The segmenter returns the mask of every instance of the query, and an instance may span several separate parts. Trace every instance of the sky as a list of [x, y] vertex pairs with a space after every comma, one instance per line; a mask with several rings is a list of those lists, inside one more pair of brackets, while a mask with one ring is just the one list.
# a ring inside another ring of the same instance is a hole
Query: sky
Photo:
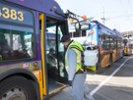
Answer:
[[[86, 18], [92, 18], [92, 20], [96, 20], [102, 23], [106, 26], [110, 28], [110, 29], [114, 29], [114, 28], [121, 32], [132, 31], [133, 31], [133, 0], [55, 0], [60, 6], [65, 13], [68, 9], [69, 10], [80, 16], [85, 15], [88, 17]], [[101, 19], [103, 18], [107, 19], [104, 21]]]

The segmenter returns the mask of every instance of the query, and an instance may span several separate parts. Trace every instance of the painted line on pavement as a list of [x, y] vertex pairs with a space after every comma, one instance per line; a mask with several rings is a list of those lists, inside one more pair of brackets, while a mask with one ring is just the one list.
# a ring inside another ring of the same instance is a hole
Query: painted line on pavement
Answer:
[[112, 74], [109, 75], [111, 76], [108, 77], [98, 85], [95, 89], [91, 91], [89, 95], [92, 96], [101, 88], [104, 84], [112, 78], [112, 76], [114, 76], [123, 66], [128, 60], [132, 58], [132, 55], [131, 57], [125, 60]]

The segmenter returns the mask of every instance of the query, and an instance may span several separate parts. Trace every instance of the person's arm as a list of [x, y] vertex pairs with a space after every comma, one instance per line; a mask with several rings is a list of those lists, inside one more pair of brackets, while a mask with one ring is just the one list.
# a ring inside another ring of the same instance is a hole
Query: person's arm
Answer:
[[67, 55], [68, 59], [68, 80], [71, 81], [73, 80], [76, 70], [76, 53], [73, 49], [69, 49], [68, 52], [68, 57]]

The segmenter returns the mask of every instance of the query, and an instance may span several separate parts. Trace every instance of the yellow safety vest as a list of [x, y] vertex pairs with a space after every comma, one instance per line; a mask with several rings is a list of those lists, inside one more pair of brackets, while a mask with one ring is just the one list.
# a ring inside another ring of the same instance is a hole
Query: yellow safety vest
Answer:
[[80, 68], [81, 71], [85, 71], [84, 70], [82, 66], [82, 57], [81, 52], [85, 51], [84, 50], [81, 44], [75, 41], [73, 41], [68, 45], [65, 55], [65, 67], [68, 73], [68, 71], [69, 63], [67, 59], [67, 54], [69, 49], [73, 49], [75, 51], [77, 56], [76, 57], [77, 60], [76, 65], [76, 73]]

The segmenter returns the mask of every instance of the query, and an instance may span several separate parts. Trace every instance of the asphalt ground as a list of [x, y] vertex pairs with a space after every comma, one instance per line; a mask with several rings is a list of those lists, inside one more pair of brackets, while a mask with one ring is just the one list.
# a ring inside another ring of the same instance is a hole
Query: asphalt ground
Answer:
[[[86, 79], [86, 82], [89, 89], [89, 95], [90, 99], [88, 100], [133, 100], [133, 56], [125, 56], [124, 58], [119, 60], [114, 63], [108, 68], [105, 69], [101, 71], [96, 73], [89, 71], [88, 71]], [[73, 100], [72, 98], [71, 91], [71, 87], [67, 87], [63, 89], [46, 100]]]

